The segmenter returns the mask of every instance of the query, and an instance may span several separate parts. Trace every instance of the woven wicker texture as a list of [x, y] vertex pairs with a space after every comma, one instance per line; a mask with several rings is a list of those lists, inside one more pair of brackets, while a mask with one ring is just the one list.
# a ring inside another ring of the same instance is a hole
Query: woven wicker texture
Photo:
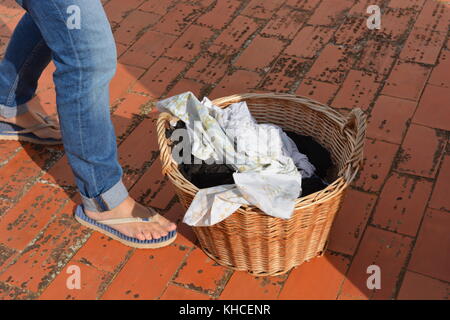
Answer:
[[[282, 94], [255, 94], [249, 93], [220, 98], [213, 101], [215, 105], [224, 108], [233, 103], [246, 101], [252, 114], [259, 123], [270, 123], [278, 125], [284, 129], [312, 137], [330, 151], [336, 171], [333, 183], [323, 190], [297, 199], [294, 212], [291, 218], [286, 220], [266, 215], [254, 206], [243, 206], [228, 218], [213, 226], [193, 228], [204, 252], [219, 264], [233, 269], [246, 271], [258, 276], [275, 275], [283, 274], [292, 268], [323, 253], [334, 217], [341, 205], [345, 190], [355, 177], [362, 163], [366, 124], [365, 114], [359, 109], [354, 109], [345, 116], [325, 105], [304, 97]], [[163, 172], [173, 184], [180, 200], [187, 209], [198, 189], [181, 174], [176, 163], [171, 156], [171, 141], [166, 136], [166, 131], [170, 126], [169, 122], [173, 117], [167, 113], [161, 113], [157, 122], [157, 128]]]

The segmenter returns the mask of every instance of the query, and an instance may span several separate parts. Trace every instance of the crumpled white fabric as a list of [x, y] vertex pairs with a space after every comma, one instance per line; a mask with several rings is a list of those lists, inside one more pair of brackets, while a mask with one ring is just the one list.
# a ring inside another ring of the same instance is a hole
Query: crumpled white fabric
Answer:
[[256, 206], [269, 215], [286, 219], [291, 217], [295, 204], [295, 200], [301, 192], [301, 177], [311, 177], [315, 170], [314, 166], [309, 162], [307, 157], [299, 152], [294, 142], [277, 126], [270, 124], [258, 124], [252, 116], [245, 102], [236, 103], [222, 109], [212, 104], [210, 100], [205, 97], [201, 103], [190, 91], [167, 99], [157, 103], [158, 110], [170, 113], [185, 123], [191, 143], [191, 151], [194, 156], [202, 160], [213, 160], [217, 163], [226, 163], [237, 170], [233, 175], [235, 185], [225, 185], [199, 190], [187, 211], [183, 220], [187, 224], [193, 226], [207, 226], [215, 224], [225, 219], [238, 209], [243, 204]]

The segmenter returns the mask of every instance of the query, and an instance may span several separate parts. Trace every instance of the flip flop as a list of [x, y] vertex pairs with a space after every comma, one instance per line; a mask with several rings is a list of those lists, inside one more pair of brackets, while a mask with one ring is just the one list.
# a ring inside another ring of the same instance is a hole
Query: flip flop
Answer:
[[150, 223], [153, 217], [147, 218], [130, 218], [112, 219], [97, 221], [88, 217], [85, 213], [82, 204], [76, 207], [75, 215], [75, 219], [82, 225], [104, 234], [128, 246], [136, 248], [147, 249], [154, 249], [166, 246], [172, 243], [176, 238], [177, 234], [176, 230], [171, 231], [165, 236], [157, 239], [147, 240], [140, 240], [136, 238], [127, 236], [120, 232], [110, 227], [112, 225], [126, 223], [135, 223], [139, 222]]
[[36, 112], [33, 116], [42, 122], [30, 128], [24, 128], [17, 125], [1, 121], [0, 122], [0, 140], [10, 140], [32, 142], [30, 143], [49, 145], [55, 145], [62, 144], [62, 139], [46, 138], [42, 138], [34, 134], [36, 131], [41, 130], [45, 128], [56, 128], [55, 124], [50, 120], [50, 118]]

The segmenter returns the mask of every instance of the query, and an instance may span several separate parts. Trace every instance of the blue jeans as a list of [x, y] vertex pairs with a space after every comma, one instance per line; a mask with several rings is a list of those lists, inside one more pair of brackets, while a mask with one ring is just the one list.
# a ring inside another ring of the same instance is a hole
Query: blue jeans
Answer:
[[0, 63], [0, 115], [9, 118], [27, 111], [27, 103], [35, 94], [39, 76], [52, 59], [57, 69], [53, 76], [56, 89], [56, 99], [63, 143], [81, 195], [85, 209], [100, 212], [114, 208], [127, 198], [128, 193], [122, 181], [122, 169], [118, 162], [116, 138], [110, 116], [109, 99], [109, 84], [116, 70], [116, 48], [111, 29], [100, 0], [19, 0], [16, 1], [27, 11], [14, 31], [3, 60]]

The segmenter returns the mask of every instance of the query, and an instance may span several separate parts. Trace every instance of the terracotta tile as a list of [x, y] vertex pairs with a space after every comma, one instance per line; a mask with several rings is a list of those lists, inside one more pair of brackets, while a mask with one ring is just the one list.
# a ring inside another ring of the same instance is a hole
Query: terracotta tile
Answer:
[[450, 89], [450, 75], [448, 71], [450, 68], [450, 50], [442, 50], [438, 62], [434, 68], [428, 81], [428, 83], [437, 86], [445, 87]]
[[150, 67], [154, 63], [173, 43], [177, 38], [176, 36], [166, 34], [158, 32], [152, 31], [148, 31], [137, 41], [120, 57], [119, 62], [126, 64], [146, 68]]
[[131, 254], [132, 248], [124, 245], [117, 241], [110, 238], [109, 237], [98, 232], [94, 232], [72, 259], [71, 262], [76, 263], [77, 261], [89, 266], [93, 267], [96, 269], [107, 272], [115, 272], [118, 266], [125, 261], [127, 255]]
[[378, 98], [371, 112], [371, 115], [368, 121], [367, 134], [370, 137], [394, 143], [400, 144], [407, 129], [407, 126], [415, 110], [417, 103], [412, 101], [381, 95]]
[[117, 42], [125, 44], [129, 44], [135, 41], [144, 29], [154, 24], [159, 20], [160, 16], [154, 13], [145, 12], [137, 10], [133, 10], [120, 24], [120, 25], [114, 33], [114, 37]]
[[0, 58], [4, 59], [4, 56], [7, 46], [9, 39], [9, 38], [4, 37], [0, 37]]
[[59, 159], [40, 179], [47, 182], [58, 184], [60, 186], [69, 186], [74, 187], [76, 186], [75, 181], [74, 175], [70, 166], [68, 162], [67, 155], [65, 155]]
[[223, 49], [230, 53], [234, 53], [240, 49], [241, 49], [247, 39], [257, 30], [258, 26], [257, 22], [250, 18], [243, 16], [237, 16], [222, 32], [213, 42], [214, 46], [210, 47], [209, 50], [217, 53], [218, 51]]
[[416, 27], [410, 33], [408, 38], [403, 47], [403, 51], [399, 54], [401, 59], [415, 62], [419, 63], [430, 64], [435, 64], [438, 56], [444, 43], [446, 37], [445, 33], [430, 30]]
[[321, 81], [328, 82], [335, 84], [339, 84], [344, 80], [345, 76], [350, 69], [354, 59], [349, 56], [349, 51], [341, 47], [332, 44], [328, 44], [323, 50], [311, 68], [306, 77]]
[[421, 8], [426, 0], [390, 0], [389, 4], [387, 5], [391, 8], [408, 9], [412, 9], [416, 10], [421, 9]]
[[119, 23], [128, 15], [130, 11], [132, 11], [140, 5], [144, 1], [140, 0], [131, 0], [125, 3], [121, 0], [111, 0], [103, 6], [110, 22], [114, 26]]
[[330, 234], [328, 249], [338, 252], [350, 255], [353, 255], [364, 231], [368, 220], [371, 215], [376, 200], [376, 196], [363, 192], [352, 189], [349, 189], [346, 194], [341, 208], [338, 212], [333, 223]]
[[268, 35], [280, 37], [287, 39], [291, 39], [295, 36], [302, 26], [306, 21], [307, 14], [304, 12], [297, 11], [287, 6], [282, 6], [269, 21], [261, 33]]
[[450, 17], [450, 10], [447, 3], [444, 1], [425, 1], [423, 8], [415, 23], [415, 26], [428, 29], [431, 29], [435, 31], [446, 32], [448, 31], [448, 25]]
[[23, 9], [16, 1], [10, 0], [6, 0], [8, 1], [2, 1], [0, 4], [2, 15], [9, 17], [13, 17], [19, 14], [23, 13]]
[[429, 207], [437, 209], [441, 209], [445, 210], [450, 211], [450, 198], [448, 195], [448, 187], [450, 179], [450, 156], [445, 156], [442, 161], [442, 163], [439, 174], [436, 181], [431, 199], [429, 205]]
[[370, 191], [374, 192], [379, 191], [390, 169], [396, 153], [398, 149], [398, 145], [370, 139], [366, 139], [364, 150], [364, 163], [363, 168], [354, 184], [356, 186], [366, 191]]
[[349, 260], [344, 257], [327, 253], [324, 257], [316, 258], [303, 264], [291, 271], [287, 280], [278, 298], [284, 300], [332, 300], [336, 299], [340, 287], [345, 277], [349, 264]]
[[372, 224], [380, 226], [391, 231], [412, 236], [416, 236], [432, 187], [432, 182], [394, 173], [387, 180], [382, 191], [372, 220]]
[[305, 26], [300, 30], [287, 48], [284, 52], [287, 54], [305, 58], [312, 58], [316, 56], [324, 46], [330, 39], [333, 33], [333, 29], [325, 27], [319, 26]]
[[304, 79], [295, 93], [298, 95], [305, 96], [317, 101], [325, 104], [329, 103], [331, 99], [332, 99], [339, 88], [337, 85], [321, 82], [309, 79]]
[[101, 299], [122, 300], [145, 299], [156, 299], [162, 294], [168, 282], [173, 276], [180, 265], [186, 253], [175, 246], [171, 245], [170, 246], [150, 251], [146, 250], [137, 250], [121, 270], [116, 276]]
[[[46, 287], [59, 270], [81, 246], [89, 234], [87, 230], [71, 218], [73, 206], [71, 202], [63, 211], [62, 218], [51, 222], [39, 238], [25, 251], [21, 255], [18, 260], [7, 269], [0, 277], [1, 281], [27, 289], [35, 293], [42, 288]], [[65, 212], [70, 212], [70, 215]], [[59, 249], [64, 247], [64, 250]]]
[[227, 24], [241, 4], [238, 0], [225, 0], [224, 1], [220, 1], [216, 3], [212, 10], [201, 16], [197, 21], [197, 23], [216, 29], [221, 29]]
[[413, 122], [432, 127], [446, 130], [450, 130], [450, 110], [448, 102], [450, 101], [450, 88], [445, 88], [428, 85], [425, 89], [416, 112], [413, 119]]
[[193, 248], [198, 242], [195, 234], [192, 227], [182, 222], [186, 209], [177, 201], [164, 215], [168, 220], [172, 221], [177, 224], [177, 232], [178, 234], [176, 239], [174, 242], [175, 245], [179, 246], [180, 249], [184, 248], [186, 249]]
[[17, 255], [17, 251], [2, 244], [0, 244], [0, 267], [2, 268], [7, 265], [7, 263], [11, 262], [13, 257]]
[[213, 36], [213, 31], [206, 27], [202, 27], [194, 25], [192, 25], [177, 39], [167, 51], [165, 55], [173, 58], [189, 62], [200, 53], [203, 45]]
[[348, 74], [342, 86], [333, 101], [332, 106], [336, 108], [347, 108], [351, 109], [355, 108], [359, 108], [363, 110], [367, 110], [372, 102], [380, 85], [378, 76], [364, 71], [351, 70]]
[[20, 151], [21, 147], [21, 143], [17, 141], [13, 141], [3, 140], [4, 141], [0, 141], [0, 167], [2, 166], [12, 157], [18, 152]]
[[216, 293], [227, 279], [229, 273], [227, 269], [219, 265], [212, 260], [199, 248], [195, 248], [189, 255], [185, 262], [182, 266], [173, 280], [174, 282], [186, 285], [206, 293], [212, 294]]
[[[159, 148], [157, 143], [155, 117], [145, 119], [138, 125], [121, 145], [118, 149], [119, 157], [119, 161], [122, 166], [124, 171], [123, 182], [128, 188], [132, 186], [140, 175], [141, 174], [145, 164], [155, 158], [154, 154]], [[142, 137], [148, 137], [147, 139], [143, 139]]]
[[410, 270], [448, 282], [450, 281], [450, 261], [448, 258], [448, 253], [450, 250], [450, 234], [447, 232], [450, 224], [450, 215], [446, 212], [430, 209], [426, 213], [421, 226], [408, 268]]
[[190, 91], [200, 99], [201, 99], [200, 94], [203, 87], [203, 84], [197, 82], [193, 80], [187, 79], [182, 79], [168, 92], [167, 97], [169, 97], [189, 91]]
[[0, 36], [3, 37], [9, 37], [12, 35], [12, 31], [13, 31], [20, 20], [21, 20], [23, 10], [20, 14], [16, 15], [13, 17], [8, 17], [2, 18], [3, 22], [3, 25], [0, 25]]
[[[414, 100], [417, 101], [424, 87], [430, 71], [430, 69], [420, 65], [413, 63], [398, 61], [387, 80], [382, 93], [387, 95]], [[414, 73], [414, 77], [410, 76]]]
[[[40, 300], [92, 300], [97, 299], [105, 283], [110, 279], [110, 275], [107, 273], [90, 266], [80, 263], [69, 262], [66, 266], [44, 291], [39, 297]], [[80, 289], [69, 287], [67, 282], [73, 278], [69, 278], [74, 275], [74, 268], [79, 267], [80, 281]]]
[[45, 68], [38, 81], [38, 91], [40, 91], [50, 89], [54, 89], [55, 85], [54, 84], [53, 78], [53, 74], [56, 70], [56, 68], [53, 62], [50, 62], [48, 66]]
[[310, 62], [304, 59], [283, 55], [278, 58], [273, 67], [267, 75], [263, 81], [261, 86], [265, 89], [275, 92], [290, 92], [298, 79], [299, 79], [308, 67]]
[[36, 147], [26, 143], [23, 150], [18, 151], [1, 169], [0, 182], [0, 192], [3, 198], [9, 200], [13, 200], [20, 196], [20, 194], [26, 185], [38, 177], [43, 169], [48, 166], [48, 162], [53, 156], [51, 152], [41, 146]]
[[169, 285], [164, 293], [160, 298], [160, 300], [207, 300], [211, 299], [211, 297], [205, 294], [189, 289], [182, 287], [178, 285], [169, 284]]
[[155, 159], [151, 165], [144, 174], [137, 182], [130, 191], [130, 195], [139, 202], [156, 208], [165, 209], [168, 205], [175, 195], [174, 189], [170, 181], [162, 175], [162, 169], [160, 159]]
[[168, 87], [180, 74], [186, 67], [186, 63], [182, 61], [177, 61], [162, 57], [158, 59], [156, 63], [152, 65], [144, 75], [139, 80], [133, 88], [132, 86], [132, 90], [136, 92], [146, 93], [154, 98], [158, 98], [166, 91]]
[[276, 299], [287, 276], [269, 277], [256, 277], [245, 272], [235, 271], [226, 285], [220, 296], [220, 299], [225, 300], [271, 300]]
[[31, 188], [22, 199], [1, 218], [0, 223], [0, 242], [11, 248], [18, 250], [22, 250], [36, 237], [48, 223], [58, 212], [62, 208], [68, 197], [62, 189], [38, 183]]
[[367, 8], [371, 5], [377, 5], [382, 8], [384, 2], [386, 1], [382, 0], [357, 0], [350, 10], [348, 13], [350, 15], [357, 15], [368, 16], [367, 12]]
[[387, 8], [382, 12], [382, 16], [381, 29], [377, 31], [376, 37], [391, 41], [396, 41], [402, 38], [407, 32], [410, 25], [417, 14], [416, 12], [407, 10]]
[[110, 84], [110, 102], [111, 104], [119, 98], [125, 96], [128, 91], [136, 82], [145, 71], [144, 69], [139, 68], [130, 66], [126, 66], [119, 63], [117, 66], [117, 70], [115, 75]]
[[366, 20], [367, 22], [367, 17], [349, 16], [344, 21], [334, 34], [334, 39], [336, 44], [340, 44], [352, 46], [355, 46], [357, 43], [366, 38], [370, 31], [367, 27]]
[[0, 300], [28, 300], [33, 299], [34, 296], [26, 291], [20, 288], [13, 286], [8, 285], [0, 282]]
[[431, 178], [435, 176], [443, 153], [445, 148], [446, 141], [445, 137], [439, 135], [437, 131], [431, 128], [426, 127], [414, 124], [411, 124], [401, 147], [396, 167], [399, 171]]
[[211, 54], [203, 54], [200, 59], [197, 60], [191, 68], [186, 74], [186, 78], [194, 79], [198, 81], [202, 81], [206, 83], [215, 83], [224, 76], [226, 72], [229, 67], [231, 57], [213, 53]]
[[402, 300], [449, 300], [450, 285], [448, 283], [433, 279], [423, 275], [408, 271], [405, 275], [400, 292], [397, 299]]
[[361, 58], [359, 59], [358, 68], [384, 75], [389, 73], [392, 65], [394, 63], [396, 56], [396, 47], [388, 42], [378, 41], [370, 39], [366, 43], [363, 50]]
[[175, 7], [171, 8], [168, 13], [161, 18], [158, 22], [152, 29], [152, 30], [161, 32], [169, 34], [178, 35], [182, 34], [185, 29], [202, 14], [202, 7], [195, 3], [177, 2]]
[[[398, 279], [404, 267], [411, 248], [411, 238], [406, 237], [369, 226], [366, 231], [356, 254], [353, 260], [340, 294], [339, 299], [390, 299], [394, 298]], [[367, 268], [372, 265], [377, 265], [380, 269], [381, 289], [368, 289], [367, 284], [367, 280], [372, 274], [371, 272], [367, 273]]]
[[266, 68], [270, 66], [270, 65], [283, 49], [284, 43], [279, 40], [270, 38], [263, 38], [258, 35], [244, 51], [240, 56], [235, 63], [236, 66], [254, 70]]
[[122, 56], [122, 54], [123, 54], [129, 49], [129, 45], [127, 45], [119, 43], [116, 42], [116, 46], [117, 56], [118, 58]]
[[115, 129], [116, 136], [120, 140], [122, 140], [122, 137], [133, 124], [136, 120], [135, 117], [141, 114], [141, 107], [150, 100], [149, 98], [144, 96], [133, 93], [128, 93], [118, 105], [116, 110], [113, 113], [111, 118]]
[[229, 95], [248, 92], [252, 92], [253, 90], [258, 84], [261, 79], [257, 73], [243, 70], [238, 70], [231, 74], [232, 75], [227, 75], [222, 79], [209, 96], [213, 99]]
[[321, 3], [315, 10], [308, 22], [308, 24], [315, 25], [334, 25], [340, 18], [344, 16], [345, 12], [349, 10], [353, 4], [353, 1], [347, 0], [343, 0], [338, 2], [322, 1]]
[[139, 10], [156, 13], [162, 15], [166, 14], [171, 6], [173, 5], [173, 1], [146, 1], [142, 3], [142, 4], [139, 8]]
[[320, 2], [320, 0], [287, 0], [284, 4], [290, 6], [299, 10], [309, 11], [315, 9], [318, 5]]
[[263, 19], [267, 19], [271, 17], [277, 9], [281, 6], [284, 1], [280, 0], [251, 0], [245, 8], [241, 13], [241, 14], [250, 16], [256, 18]]

